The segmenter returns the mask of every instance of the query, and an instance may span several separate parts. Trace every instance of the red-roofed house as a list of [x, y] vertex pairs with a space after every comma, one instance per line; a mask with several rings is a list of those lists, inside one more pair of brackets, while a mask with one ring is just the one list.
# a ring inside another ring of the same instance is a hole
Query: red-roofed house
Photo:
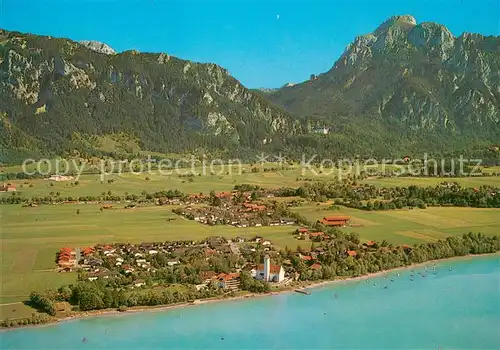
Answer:
[[311, 269], [315, 269], [316, 270], [321, 268], [321, 265], [318, 263], [316, 263], [310, 266]]
[[347, 253], [349, 256], [355, 257], [357, 254], [357, 252], [353, 250], [348, 250]]
[[226, 289], [238, 289], [240, 284], [240, 274], [238, 273], [231, 273], [227, 274], [225, 273], [221, 273], [215, 277], [219, 286], [220, 287]]
[[324, 236], [324, 232], [320, 232], [322, 231], [318, 232], [313, 232], [308, 235], [311, 237], [320, 237]]
[[221, 192], [216, 194], [216, 197], [221, 198], [231, 198], [232, 194], [231, 192]]
[[93, 254], [95, 251], [96, 250], [92, 247], [84, 247], [82, 250], [83, 255], [86, 256]]
[[16, 190], [16, 186], [13, 184], [9, 183], [5, 184], [4, 182], [3, 186], [0, 187], [0, 191], [11, 192], [15, 192]]
[[266, 206], [264, 205], [259, 205], [251, 203], [243, 203], [243, 208], [244, 206], [247, 210], [248, 211], [261, 211], [266, 210]]
[[327, 216], [329, 217], [325, 217], [319, 222], [326, 226], [335, 227], [340, 227], [344, 226], [348, 223], [349, 219], [349, 217], [345, 216]]

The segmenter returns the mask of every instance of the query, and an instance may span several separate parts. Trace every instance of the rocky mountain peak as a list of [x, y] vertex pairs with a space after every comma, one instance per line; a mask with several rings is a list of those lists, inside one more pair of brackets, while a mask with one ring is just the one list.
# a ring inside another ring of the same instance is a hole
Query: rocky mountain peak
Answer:
[[79, 43], [90, 49], [97, 52], [109, 55], [116, 54], [116, 51], [106, 44], [101, 42], [95, 41], [85, 40], [83, 40]]
[[375, 35], [379, 35], [383, 32], [392, 27], [397, 26], [410, 27], [418, 25], [416, 20], [413, 16], [409, 15], [399, 15], [397, 16], [393, 16], [388, 19], [381, 24], [375, 31], [374, 33]]
[[[290, 113], [304, 117], [313, 115], [330, 121], [332, 125], [352, 123], [350, 127], [363, 130], [363, 125], [371, 122], [374, 129], [382, 130], [383, 145], [396, 129], [402, 134], [436, 135], [440, 138], [450, 137], [446, 142], [439, 140], [435, 143], [436, 147], [448, 146], [459, 135], [465, 135], [472, 140], [495, 142], [500, 134], [500, 37], [466, 33], [456, 38], [444, 25], [431, 22], [417, 23], [413, 16], [392, 16], [373, 32], [356, 38], [327, 73], [319, 75], [316, 80], [296, 85], [293, 89], [282, 89], [270, 95], [273, 101], [285, 107]], [[370, 130], [366, 135], [367, 145], [375, 142]]]

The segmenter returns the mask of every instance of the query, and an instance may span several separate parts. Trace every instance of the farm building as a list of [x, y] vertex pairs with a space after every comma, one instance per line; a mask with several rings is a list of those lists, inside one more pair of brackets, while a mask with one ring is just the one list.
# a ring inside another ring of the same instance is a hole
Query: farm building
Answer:
[[321, 220], [319, 222], [326, 226], [335, 227], [341, 227], [346, 226], [350, 219], [350, 217], [346, 216], [328, 216], [326, 217], [325, 217]]
[[5, 184], [5, 182], [0, 188], [0, 192], [15, 192], [16, 190], [16, 186], [10, 183]]

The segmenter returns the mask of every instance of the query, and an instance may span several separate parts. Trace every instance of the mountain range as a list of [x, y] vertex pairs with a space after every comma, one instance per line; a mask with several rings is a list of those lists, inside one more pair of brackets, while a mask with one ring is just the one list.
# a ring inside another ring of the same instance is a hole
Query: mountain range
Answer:
[[245, 157], [258, 151], [281, 152], [294, 156], [304, 152], [333, 156], [394, 156], [424, 152], [444, 154], [477, 154], [500, 142], [500, 37], [465, 33], [455, 38], [445, 26], [434, 23], [418, 23], [411, 15], [390, 17], [372, 33], [356, 38], [328, 71], [299, 84], [287, 84], [278, 89], [247, 89], [219, 65], [182, 60], [164, 53], [141, 53], [133, 50], [117, 53], [109, 46], [94, 41], [76, 42], [71, 40], [0, 30], [0, 161], [7, 162], [30, 156], [61, 154], [75, 150], [87, 154], [129, 154], [144, 150], [166, 153], [197, 152]]

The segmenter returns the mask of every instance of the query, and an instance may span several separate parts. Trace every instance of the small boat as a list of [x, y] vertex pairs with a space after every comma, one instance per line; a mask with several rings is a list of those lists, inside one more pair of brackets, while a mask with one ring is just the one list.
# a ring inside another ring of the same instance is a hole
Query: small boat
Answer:
[[84, 337], [83, 339], [82, 337], [82, 342], [85, 343], [88, 341], [86, 337]]

